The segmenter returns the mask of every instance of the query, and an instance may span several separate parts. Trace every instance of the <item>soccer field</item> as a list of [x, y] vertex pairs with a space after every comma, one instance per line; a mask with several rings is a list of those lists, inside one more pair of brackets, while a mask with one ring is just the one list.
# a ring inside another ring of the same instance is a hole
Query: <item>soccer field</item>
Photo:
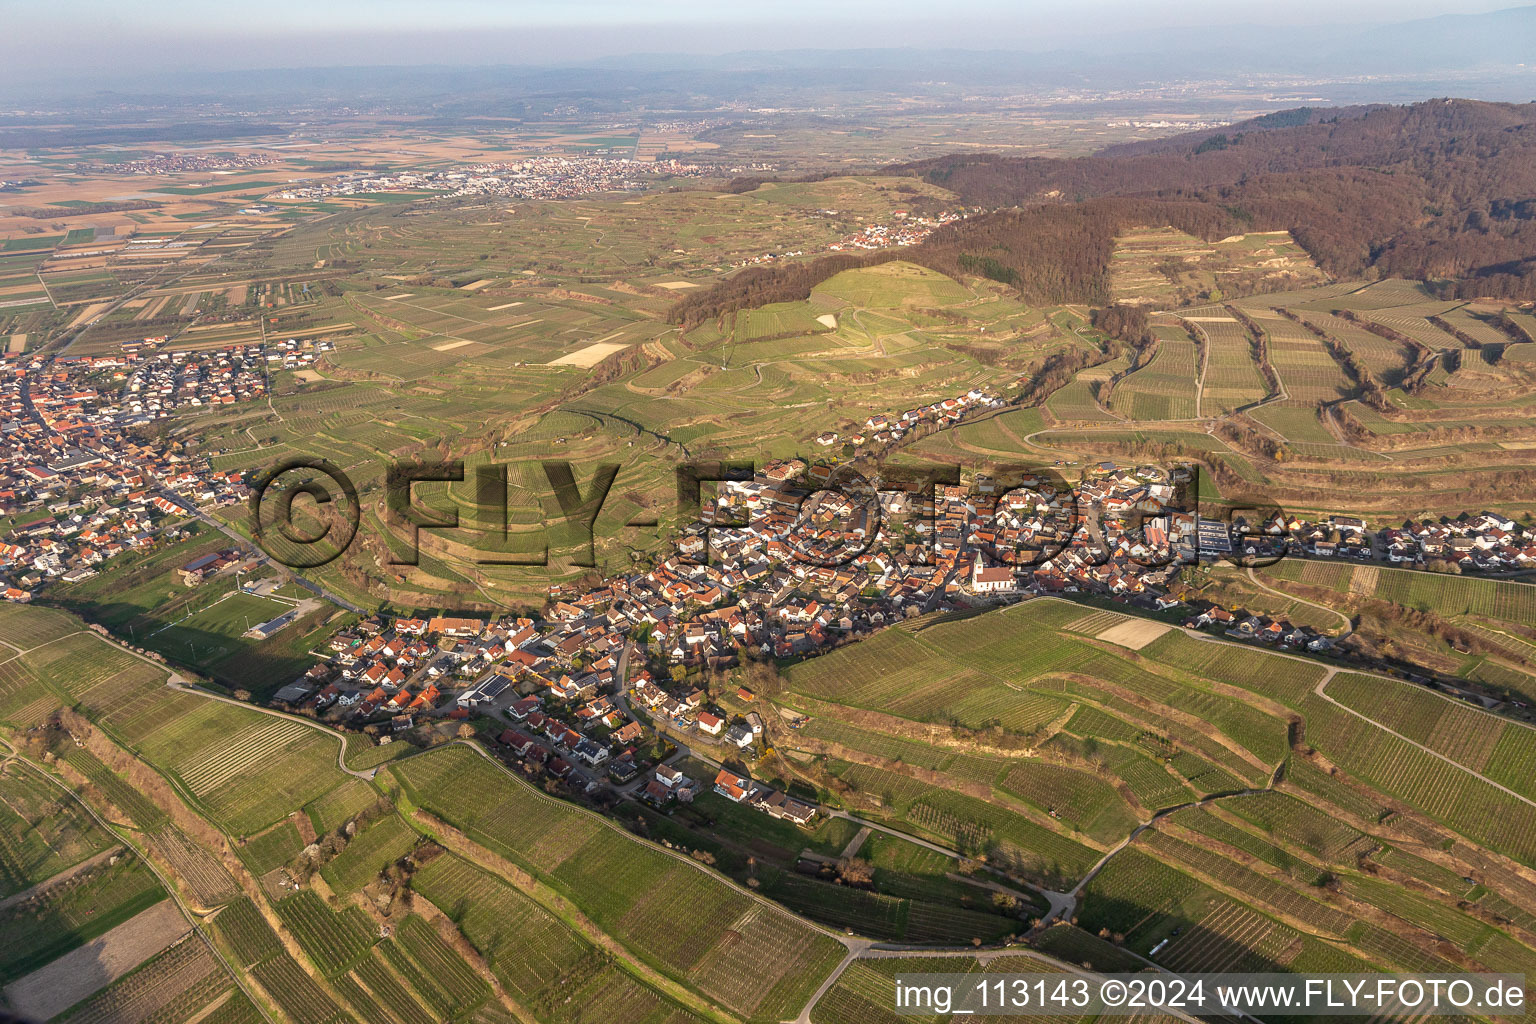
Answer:
[[147, 645], [199, 666], [205, 666], [233, 652], [239, 646], [241, 635], [249, 628], [276, 617], [291, 609], [289, 604], [245, 593], [235, 593], [194, 612], [189, 616], [158, 631], [145, 641]]

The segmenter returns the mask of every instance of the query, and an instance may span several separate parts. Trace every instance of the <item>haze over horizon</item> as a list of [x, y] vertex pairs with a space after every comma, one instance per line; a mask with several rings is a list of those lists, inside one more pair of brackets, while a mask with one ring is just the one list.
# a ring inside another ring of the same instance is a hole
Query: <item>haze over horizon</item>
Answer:
[[[1507, 0], [1478, 0], [1451, 6], [1440, 0], [1303, 0], [1283, 6], [1198, 0], [1171, 10], [1117, 0], [1090, 0], [1069, 10], [1034, 0], [1024, 3], [983, 0], [957, 15], [906, 1], [851, 0], [829, 13], [827, 5], [791, 0], [766, 13], [751, 7], [722, 8], [695, 0], [674, 0], [644, 7], [610, 2], [563, 4], [539, 1], [504, 4], [459, 0], [429, 5], [348, 1], [320, 6], [283, 0], [252, 7], [216, 7], [179, 0], [156, 4], [77, 0], [46, 4], [27, 0], [7, 5], [8, 30], [0, 44], [0, 84], [110, 86], [112, 82], [168, 73], [364, 66], [556, 66], [630, 55], [718, 55], [747, 51], [893, 48], [1040, 51], [1054, 50], [1117, 51], [1155, 45], [1161, 33], [1191, 33], [1202, 36], [1264, 28], [1290, 39], [1324, 27], [1360, 29], [1446, 15], [1474, 15], [1512, 9]], [[55, 47], [37, 45], [38, 39], [66, 41], [71, 59], [62, 62]]]

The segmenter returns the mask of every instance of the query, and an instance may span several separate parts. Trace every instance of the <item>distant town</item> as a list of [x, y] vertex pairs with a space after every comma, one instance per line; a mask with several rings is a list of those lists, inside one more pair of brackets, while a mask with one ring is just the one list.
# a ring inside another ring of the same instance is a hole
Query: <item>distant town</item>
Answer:
[[[946, 211], [933, 216], [911, 215], [903, 211], [895, 211], [895, 224], [874, 223], [866, 225], [826, 246], [826, 251], [873, 250], [914, 245], [922, 241], [938, 228], [965, 219], [966, 215], [963, 211]], [[786, 251], [757, 254], [734, 262], [731, 267], [756, 266], [805, 255], [805, 250], [787, 250]], [[837, 216], [837, 210], [817, 211], [825, 216]]]
[[438, 192], [450, 197], [495, 196], [530, 200], [567, 199], [600, 192], [640, 190], [646, 180], [654, 181], [664, 178], [701, 178], [772, 171], [772, 165], [756, 164], [725, 167], [668, 159], [650, 161], [594, 156], [539, 156], [514, 162], [475, 164], [452, 169], [381, 173], [362, 171], [293, 184], [267, 194], [267, 200], [314, 200], [392, 192]]

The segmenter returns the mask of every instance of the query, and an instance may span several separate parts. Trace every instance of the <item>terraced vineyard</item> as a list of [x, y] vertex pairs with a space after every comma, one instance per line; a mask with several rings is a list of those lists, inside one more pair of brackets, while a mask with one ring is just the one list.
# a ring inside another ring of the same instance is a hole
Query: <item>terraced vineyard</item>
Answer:
[[[244, 205], [313, 176], [332, 142], [311, 133], [272, 156], [284, 169], [225, 182], [145, 181], [155, 202], [116, 226], [196, 253], [178, 280], [108, 308], [135, 280], [122, 265], [64, 250], [127, 245], [65, 207], [0, 244], [0, 330], [19, 368], [46, 336], [66, 355], [101, 354], [150, 329], [209, 350], [276, 336], [331, 338], [336, 346], [298, 371], [275, 358], [262, 402], [212, 402], [139, 438], [241, 473], [286, 456], [321, 456], [357, 475], [366, 540], [305, 575], [365, 611], [320, 608], [271, 641], [247, 643], [237, 619], [275, 614], [277, 601], [237, 591], [249, 574], [188, 589], [176, 567], [232, 541], [206, 521], [135, 511], [131, 548], [78, 584], [4, 547], [5, 586], [37, 573], [35, 603], [81, 609], [99, 629], [56, 610], [0, 604], [0, 980], [8, 1003], [63, 975], [80, 986], [31, 1015], [76, 1024], [629, 1024], [897, 1024], [888, 998], [901, 971], [1117, 969], [1536, 972], [1536, 741], [1513, 696], [1536, 684], [1536, 585], [1299, 557], [1247, 574], [1078, 572], [1070, 601], [1037, 598], [985, 611], [948, 536], [936, 588], [841, 612], [911, 568], [897, 553], [826, 572], [656, 570], [721, 584], [715, 609], [747, 628], [702, 664], [629, 650], [624, 660], [730, 714], [759, 713], [763, 736], [739, 749], [662, 728], [636, 742], [636, 785], [579, 767], [571, 783], [504, 755], [500, 707], [444, 718], [458, 685], [500, 658], [505, 631], [427, 646], [446, 699], [380, 745], [338, 709], [304, 717], [250, 707], [324, 657], [330, 632], [376, 611], [463, 615], [577, 600], [593, 628], [557, 651], [558, 673], [606, 673], [647, 627], [595, 641], [628, 607], [699, 624], [704, 607], [613, 578], [668, 558], [674, 517], [643, 533], [634, 525], [673, 505], [681, 459], [819, 457], [867, 467], [936, 462], [980, 472], [1190, 463], [1213, 516], [1258, 497], [1308, 516], [1359, 514], [1375, 525], [1530, 505], [1533, 316], [1454, 282], [1333, 281], [1285, 231], [1202, 239], [1168, 227], [1124, 225], [1092, 287], [1024, 281], [1007, 249], [851, 253], [846, 234], [908, 230], [938, 210], [967, 216], [933, 237], [963, 239], [991, 206], [948, 190], [996, 163], [989, 157], [914, 175], [819, 176], [803, 153], [771, 181], [698, 181], [553, 202], [396, 193], [280, 201], [277, 215]], [[1278, 617], [1317, 599], [1351, 621], [1330, 655], [1194, 635], [1164, 590], [1196, 603], [1257, 581]], [[517, 161], [531, 150], [668, 153], [706, 147], [724, 164], [758, 147], [733, 119], [693, 134], [622, 122], [562, 142], [564, 113], [533, 128], [504, 118], [473, 159]], [[11, 475], [5, 527], [34, 547], [99, 529], [92, 501], [181, 483], [163, 470], [86, 495], [46, 483], [56, 452]], [[422, 532], [416, 565], [399, 560], [413, 532], [379, 502], [384, 465], [464, 456], [465, 481], [423, 481], [415, 508], [460, 524]], [[831, 611], [806, 636], [853, 640], [814, 658], [773, 650], [780, 620], [745, 597], [766, 586]], [[588, 543], [538, 463], [568, 458], [581, 481], [623, 456]], [[64, 451], [79, 398], [23, 389], [9, 389], [24, 436]], [[819, 807], [808, 827], [709, 790], [720, 764]], [[752, 121], [873, 153], [889, 130], [754, 109]], [[958, 425], [893, 438], [883, 421], [932, 405], [970, 408]], [[48, 192], [79, 173], [46, 147], [27, 148], [27, 189]], [[702, 784], [670, 802], [645, 786], [676, 740], [676, 765]], [[1435, 222], [1454, 190], [1425, 188], [1404, 217]], [[420, 144], [448, 162], [464, 141], [444, 118]], [[1233, 165], [1271, 134], [1208, 137]], [[202, 513], [239, 534], [244, 507], [199, 497]], [[1365, 669], [1436, 671], [1443, 693]], [[475, 471], [508, 464], [505, 510]], [[1232, 205], [1210, 222], [1273, 221], [1277, 213]], [[1498, 716], [1452, 694], [1511, 691]], [[1494, 289], [1523, 287], [1513, 263], [1483, 267]], [[1486, 234], [1524, 231], [1502, 198]], [[725, 280], [771, 303], [712, 302]], [[812, 275], [808, 257], [836, 248], [840, 274]], [[1352, 270], [1406, 254], [1382, 240]], [[1482, 156], [1493, 132], [1469, 133], [1458, 151]], [[486, 558], [549, 551], [548, 567]], [[934, 947], [925, 958], [862, 941]], [[514, 688], [538, 693], [548, 681], [523, 672]]]
[[1180, 316], [1205, 342], [1207, 361], [1201, 398], [1201, 411], [1205, 416], [1225, 413], [1248, 406], [1267, 397], [1269, 390], [1255, 358], [1253, 341], [1241, 323], [1221, 306], [1192, 308], [1181, 312]]
[[[641, 843], [608, 824], [512, 781], [488, 762], [459, 746], [393, 765], [390, 770], [409, 790], [418, 804], [530, 870], [565, 894], [590, 918], [619, 937], [668, 974], [691, 982], [746, 1016], [766, 1016], [796, 1005], [840, 956], [838, 944], [801, 921], [764, 908], [752, 898], [696, 864]], [[712, 974], [713, 951], [723, 943], [734, 944], [740, 922], [759, 920], [755, 930], [773, 929], [778, 937], [746, 984]], [[672, 911], [679, 901], [695, 910], [686, 927], [680, 927]]]
[[504, 881], [450, 855], [434, 860], [413, 879], [413, 887], [452, 919], [489, 962], [502, 984], [522, 998], [532, 999], [558, 983], [568, 970], [588, 953], [588, 944], [564, 923]]
[[397, 815], [389, 814], [362, 828], [339, 854], [322, 869], [322, 874], [336, 892], [355, 892], [385, 868], [408, 854], [420, 838]]
[[351, 906], [339, 912], [328, 907], [322, 899], [311, 890], [303, 890], [276, 903], [272, 909], [296, 938], [308, 957], [327, 975], [340, 974], [366, 955], [375, 940], [375, 931], [361, 911]]
[[1127, 833], [1136, 819], [1110, 784], [1081, 771], [1023, 760], [1006, 771], [999, 783], [1000, 788], [1069, 823], [1077, 829], [1102, 841]]
[[[1084, 651], [1074, 659], [1071, 645], [1101, 632], [1118, 619], [1041, 601], [993, 614], [1010, 621], [1008, 642], [1026, 652], [1013, 665], [997, 658], [993, 637], [968, 637], [978, 619], [909, 628], [910, 638], [863, 643], [845, 671], [842, 652], [790, 671], [792, 691], [817, 694], [808, 731], [886, 760], [886, 766], [827, 762], [866, 813], [896, 817], [960, 850], [1034, 847], [1036, 859], [1006, 862], [1049, 879], [1046, 860], [1068, 877], [1089, 867], [1037, 833], [1036, 822], [1010, 838], [996, 811], [962, 793], [936, 792], [923, 780], [945, 764], [934, 747], [911, 739], [880, 738], [875, 719], [860, 711], [857, 727], [837, 721], [839, 703], [850, 695], [869, 701], [865, 687], [881, 685], [877, 701], [890, 713], [901, 706], [900, 684], [926, 686], [921, 672], [904, 673], [943, 650], [947, 663], [1004, 675], [1026, 701], [1032, 688], [1065, 668], [1065, 690], [1047, 690], [1073, 702], [1043, 749], [1050, 759], [1015, 761], [1015, 768], [982, 778], [996, 787], [993, 803], [1011, 796], [1055, 814], [1044, 827], [1062, 834], [1122, 803], [1110, 795], [1122, 784], [1140, 808], [1095, 837], [1125, 836], [1152, 811], [1216, 794], [1201, 806], [1182, 809], [1117, 853], [1089, 881], [1079, 910], [1079, 925], [1145, 955], [1167, 938], [1156, 959], [1179, 970], [1407, 970], [1443, 962], [1434, 945], [1449, 938], [1463, 955], [1484, 965], [1536, 955], [1523, 933], [1453, 928], [1469, 886], [1459, 881], [1474, 861], [1460, 860], [1461, 868], [1439, 866], [1447, 850], [1471, 852], [1477, 846], [1532, 863], [1533, 812], [1519, 798], [1500, 792], [1528, 793], [1534, 731], [1411, 684], [1357, 673], [1334, 675], [1324, 692], [1361, 714], [1351, 713], [1316, 696], [1324, 666], [1239, 645], [1197, 641], [1169, 631], [1127, 659]], [[1369, 859], [1427, 879], [1441, 894], [1423, 903], [1402, 902], [1371, 882], [1360, 866]], [[1184, 711], [1266, 763], [1283, 765], [1273, 780], [1158, 708]], [[1308, 748], [1292, 750], [1283, 718], [1237, 692], [1293, 710]], [[1384, 913], [1400, 922], [1392, 940], [1366, 927]], [[1318, 565], [1346, 588], [1350, 565]], [[1500, 875], [1501, 893], [1526, 892], [1513, 873]], [[1341, 878], [1343, 901], [1319, 887]], [[1114, 697], [1121, 690], [1138, 696], [1135, 704]], [[1314, 746], [1325, 761], [1297, 752]], [[877, 904], [859, 912], [873, 922]]]
[[1150, 362], [1121, 379], [1114, 387], [1111, 403], [1115, 411], [1132, 420], [1145, 421], [1192, 419], [1197, 415], [1197, 382], [1200, 376], [1199, 357], [1195, 343], [1182, 328], [1161, 328], [1156, 328], [1157, 348]]
[[1528, 623], [1536, 620], [1536, 586], [1522, 582], [1419, 572], [1382, 566], [1357, 566], [1300, 559], [1285, 559], [1261, 570], [1267, 575], [1325, 587], [1343, 593], [1354, 592], [1356, 578], [1361, 579], [1368, 595], [1411, 608], [1434, 608], [1447, 615], [1470, 615], [1511, 623]]
[[1288, 398], [1308, 403], [1330, 401], [1352, 395], [1353, 387], [1344, 371], [1320, 340], [1303, 327], [1272, 311], [1253, 308], [1246, 310], [1264, 331], [1269, 359], [1279, 377], [1284, 393]]
[[[639, 840], [598, 817], [536, 792], [461, 745], [386, 764], [382, 782], [486, 852], [482, 865], [422, 842], [411, 821], [391, 812], [370, 821], [320, 870], [335, 904], [307, 885], [285, 896], [241, 894], [211, 853], [142, 795], [135, 812], [151, 823], [153, 845], [202, 902], [227, 902], [212, 924], [218, 950], [293, 1020], [328, 1024], [344, 1015], [404, 1021], [466, 1020], [496, 1005], [496, 987], [554, 1024], [569, 993], [649, 1020], [688, 1020], [704, 1002], [746, 1021], [792, 1018], [845, 955], [838, 941], [760, 895], [834, 927], [910, 943], [964, 943], [1028, 930], [960, 870], [967, 855], [1014, 884], [1024, 915], [1043, 912], [1028, 884], [1067, 891], [1089, 876], [1077, 914], [1082, 941], [1052, 929], [1053, 948], [1138, 953], [1175, 969], [1415, 969], [1444, 961], [1435, 943], [1450, 943], [1467, 964], [1520, 971], [1536, 960], [1525, 930], [1526, 883], [1491, 860], [1463, 861], [1479, 848], [1525, 863], [1536, 861], [1536, 815], [1498, 785], [1527, 794], [1535, 733], [1419, 687], [1362, 674], [1337, 673], [1318, 697], [1321, 665], [1167, 631], [1137, 651], [1098, 640], [1126, 617], [1044, 599], [981, 617], [921, 619], [790, 671], [782, 700], [811, 714], [799, 736], [847, 755], [813, 754], [848, 806], [956, 851], [952, 857], [885, 834], [862, 839], [877, 888], [864, 891], [761, 866], [757, 895], [692, 859]], [[166, 754], [188, 792], [259, 747], [286, 749], [309, 738], [251, 716], [244, 740], [221, 732], [224, 705], [186, 705], [191, 695], [166, 695], [174, 714], [146, 731], [109, 706], [100, 711]], [[299, 824], [339, 824], [378, 801], [378, 791], [347, 781], [311, 799], [271, 805], [291, 816], [239, 846], [246, 869], [266, 875], [299, 854]], [[410, 887], [421, 902], [386, 935], [344, 896], [410, 853]], [[812, 1015], [845, 1009], [868, 964], [854, 960]], [[188, 988], [188, 1002], [228, 1001], [233, 1019], [246, 1012], [224, 975]], [[90, 689], [146, 693], [132, 664], [112, 662]], [[1215, 795], [1162, 820], [1094, 871], [1101, 858], [1156, 811]], [[72, 744], [74, 762], [107, 793], [115, 774]], [[1349, 587], [1353, 567], [1326, 564], [1306, 577]], [[1366, 868], [1421, 880], [1411, 899]], [[124, 913], [159, 895], [152, 885], [124, 894]], [[486, 976], [449, 941], [455, 930], [483, 959]], [[54, 827], [90, 835], [83, 821], [65, 810]], [[1286, 716], [1295, 714], [1307, 747], [1291, 747]], [[729, 846], [715, 855], [738, 871]], [[732, 968], [745, 955], [757, 970]]]
[[1393, 340], [1381, 337], [1337, 316], [1320, 313], [1305, 313], [1302, 317], [1308, 324], [1321, 330], [1358, 358], [1371, 374], [1386, 385], [1395, 385], [1401, 382], [1407, 369], [1415, 358], [1411, 349]]

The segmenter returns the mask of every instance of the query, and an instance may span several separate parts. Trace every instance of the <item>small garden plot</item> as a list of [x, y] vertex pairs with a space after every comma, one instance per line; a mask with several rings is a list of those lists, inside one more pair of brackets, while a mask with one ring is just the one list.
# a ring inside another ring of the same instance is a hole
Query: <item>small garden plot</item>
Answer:
[[1098, 639], [1134, 650], [1139, 650], [1155, 640], [1171, 629], [1167, 624], [1145, 619], [1132, 619], [1113, 625], [1096, 635]]

